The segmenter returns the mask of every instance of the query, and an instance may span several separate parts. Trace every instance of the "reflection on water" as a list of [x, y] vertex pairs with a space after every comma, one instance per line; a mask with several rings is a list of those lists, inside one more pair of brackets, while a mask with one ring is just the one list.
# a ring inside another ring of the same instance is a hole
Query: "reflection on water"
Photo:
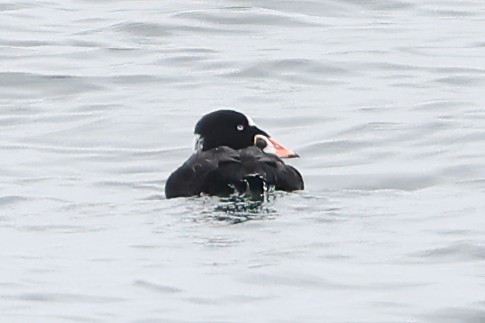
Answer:
[[187, 198], [193, 205], [187, 217], [196, 222], [206, 222], [215, 224], [219, 222], [221, 223], [236, 224], [252, 220], [267, 220], [272, 219], [278, 216], [278, 211], [274, 206], [277, 198], [284, 197], [282, 193], [274, 192], [263, 195], [261, 199], [255, 200], [245, 196], [235, 195], [224, 198], [206, 196]]
[[260, 199], [256, 199], [247, 197], [234, 196], [227, 198], [221, 198], [218, 204], [215, 208], [216, 211], [220, 211], [224, 213], [224, 215], [218, 215], [216, 219], [235, 223], [233, 224], [244, 222], [250, 220], [263, 219], [267, 219], [277, 214], [277, 211], [271, 207], [272, 202], [276, 197], [276, 193], [265, 193]]

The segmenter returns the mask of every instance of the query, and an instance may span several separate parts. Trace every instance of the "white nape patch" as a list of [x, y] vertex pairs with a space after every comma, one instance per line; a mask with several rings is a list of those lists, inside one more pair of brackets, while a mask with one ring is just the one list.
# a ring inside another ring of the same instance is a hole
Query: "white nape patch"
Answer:
[[200, 134], [194, 134], [194, 151], [202, 151], [203, 147], [203, 141], [204, 141]]
[[245, 114], [244, 115], [246, 118], [248, 122], [248, 125], [251, 126], [256, 126], [256, 125], [252, 118]]

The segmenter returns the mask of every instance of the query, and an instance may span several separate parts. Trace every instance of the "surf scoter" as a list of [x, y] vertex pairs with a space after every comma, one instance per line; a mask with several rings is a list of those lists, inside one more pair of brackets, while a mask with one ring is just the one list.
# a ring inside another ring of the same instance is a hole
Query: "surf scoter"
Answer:
[[228, 196], [235, 193], [244, 194], [259, 195], [271, 187], [277, 190], [288, 191], [302, 190], [304, 186], [301, 174], [293, 167], [285, 164], [280, 158], [300, 157], [295, 153], [284, 147], [266, 133], [255, 125], [251, 118], [242, 113], [231, 110], [218, 110], [202, 117], [196, 125], [194, 131], [196, 138], [195, 151], [186, 162], [171, 174], [166, 183], [165, 190], [166, 198], [194, 196], [204, 194], [219, 196]]

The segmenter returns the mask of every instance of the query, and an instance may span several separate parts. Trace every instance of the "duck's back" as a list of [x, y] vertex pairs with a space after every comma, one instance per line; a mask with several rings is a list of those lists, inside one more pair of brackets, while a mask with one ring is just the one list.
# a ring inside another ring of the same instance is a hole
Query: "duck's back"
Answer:
[[260, 183], [273, 187], [277, 190], [290, 191], [303, 189], [303, 181], [299, 172], [291, 166], [287, 165], [276, 155], [265, 153], [255, 146], [237, 150], [224, 146], [206, 151], [201, 151], [194, 154], [170, 176], [166, 183], [165, 192], [167, 198], [205, 194], [221, 196], [226, 196], [238, 192], [243, 193], [257, 178], [261, 179]]

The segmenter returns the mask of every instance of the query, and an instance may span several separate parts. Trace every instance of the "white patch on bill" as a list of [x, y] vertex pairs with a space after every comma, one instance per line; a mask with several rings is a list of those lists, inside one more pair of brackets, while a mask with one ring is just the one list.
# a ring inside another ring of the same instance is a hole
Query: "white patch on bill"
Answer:
[[276, 149], [274, 145], [270, 142], [268, 141], [270, 140], [267, 140], [267, 144], [268, 144], [263, 150], [263, 152], [272, 154], [276, 154]]
[[256, 145], [257, 140], [260, 139], [261, 139], [265, 141], [266, 145], [262, 150], [266, 153], [275, 154], [276, 152], [276, 148], [274, 145], [266, 136], [257, 134], [254, 139], [254, 144]]

